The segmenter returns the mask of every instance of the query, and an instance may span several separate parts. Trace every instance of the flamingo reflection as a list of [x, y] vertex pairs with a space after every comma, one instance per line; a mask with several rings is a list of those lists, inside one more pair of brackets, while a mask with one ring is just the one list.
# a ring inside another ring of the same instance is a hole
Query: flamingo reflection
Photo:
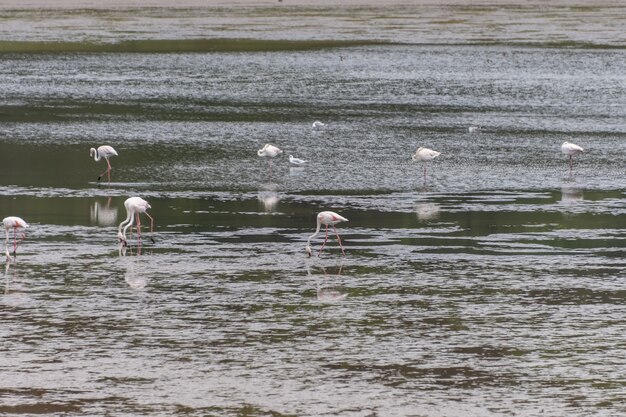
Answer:
[[[343, 293], [330, 286], [327, 282], [329, 278], [325, 266], [320, 266], [323, 273], [323, 279], [316, 278], [316, 288], [317, 300], [321, 303], [333, 303], [342, 301], [346, 299], [348, 295], [347, 293]], [[307, 261], [306, 266], [307, 273], [309, 277], [313, 277], [312, 276], [309, 263]], [[342, 272], [343, 264], [340, 264], [339, 268], [335, 276], [340, 277]]]

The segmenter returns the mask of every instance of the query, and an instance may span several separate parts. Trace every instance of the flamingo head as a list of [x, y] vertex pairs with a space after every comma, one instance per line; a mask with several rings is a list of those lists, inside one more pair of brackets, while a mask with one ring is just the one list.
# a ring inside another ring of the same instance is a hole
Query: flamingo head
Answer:
[[306, 250], [308, 257], [311, 257], [312, 255], [312, 250], [310, 246], [311, 245], [307, 245], [305, 250]]
[[127, 242], [125, 236], [120, 232], [119, 231], [117, 236], [119, 241], [122, 245], [122, 246], [126, 247], [127, 246]]
[[90, 157], [92, 157], [96, 154], [96, 150], [95, 148], [91, 148], [90, 151]]

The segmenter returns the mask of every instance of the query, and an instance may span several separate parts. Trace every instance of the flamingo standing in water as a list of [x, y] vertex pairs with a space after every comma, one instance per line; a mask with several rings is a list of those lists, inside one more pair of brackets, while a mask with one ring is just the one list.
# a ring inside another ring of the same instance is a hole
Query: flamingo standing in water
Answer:
[[270, 144], [265, 144], [263, 148], [257, 151], [258, 156], [268, 158], [269, 162], [269, 167], [270, 179], [271, 181], [272, 159], [275, 157], [282, 154], [283, 152], [282, 150], [275, 146]]
[[332, 225], [334, 230], [337, 237], [338, 242], [341, 248], [343, 256], [345, 256], [345, 252], [343, 247], [341, 243], [341, 240], [335, 226], [336, 224], [345, 221], [349, 220], [336, 213], [331, 211], [322, 211], [317, 216], [317, 227], [315, 233], [309, 237], [307, 242], [306, 251], [309, 257], [312, 255], [312, 250], [310, 246], [311, 239], [317, 235], [320, 231], [321, 225], [324, 224], [326, 229], [326, 234], [324, 242], [320, 248], [318, 256], [321, 256], [321, 253], [328, 240], [328, 226]]
[[441, 153], [427, 148], [419, 147], [416, 151], [414, 155], [412, 156], [412, 160], [416, 162], [420, 161], [424, 162], [423, 166], [424, 174], [424, 179], [426, 176], [427, 162], [432, 160], [441, 154]]
[[583, 148], [575, 144], [566, 141], [562, 144], [561, 149], [562, 153], [568, 156], [569, 156], [569, 161], [570, 175], [571, 175], [573, 164], [573, 156], [575, 156], [580, 154], [584, 152]]
[[[129, 197], [124, 203], [127, 213], [127, 218], [120, 223], [118, 230], [118, 239], [123, 245], [127, 247], [126, 230], [133, 225], [134, 216], [136, 217], [137, 225], [137, 230], [139, 242], [141, 242], [140, 217], [140, 213], [144, 213], [150, 218], [151, 224], [150, 231], [152, 234], [154, 220], [147, 212], [151, 207], [148, 202], [139, 197]], [[153, 244], [155, 240], [151, 238]], [[132, 234], [132, 227], [131, 232]]]
[[110, 157], [119, 155], [114, 148], [108, 145], [104, 145], [97, 148], [98, 149], [92, 148], [90, 150], [90, 157], [93, 157], [96, 162], [100, 161], [101, 157], [105, 159], [108, 167], [103, 173], [98, 176], [98, 182], [101, 178], [105, 173], [108, 175], [108, 180], [110, 183], [110, 176], [111, 166], [109, 160]]
[[10, 216], [3, 219], [3, 223], [5, 228], [6, 235], [5, 246], [5, 250], [7, 261], [11, 259], [9, 248], [10, 233], [9, 232], [12, 228], [14, 232], [13, 247], [13, 254], [15, 257], [17, 247], [25, 237], [25, 233], [23, 232], [21, 233], [21, 237], [19, 241], [17, 239], [18, 228], [28, 228], [29, 226], [24, 220], [18, 217], [14, 216]]

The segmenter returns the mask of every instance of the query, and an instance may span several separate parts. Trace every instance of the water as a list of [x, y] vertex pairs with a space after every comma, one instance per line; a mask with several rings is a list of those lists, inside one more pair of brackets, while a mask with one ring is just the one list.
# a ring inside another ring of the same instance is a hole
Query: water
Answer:
[[[276, 46], [262, 39], [282, 39], [280, 26], [268, 18], [280, 5], [225, 6], [146, 10], [38, 9], [16, 7], [4, 17], [10, 27], [32, 26], [2, 37], [7, 41], [57, 42], [60, 53], [31, 53], [24, 44], [0, 56], [0, 216], [19, 215], [32, 224], [14, 262], [6, 263], [0, 305], [0, 414], [106, 415], [293, 415], [392, 416], [619, 415], [624, 413], [624, 272], [626, 196], [625, 157], [626, 61], [621, 41], [600, 17], [620, 16], [620, 6], [578, 8], [563, 2], [544, 9], [413, 5], [406, 10], [393, 4], [394, 29], [375, 28], [385, 7], [350, 4], [338, 11], [328, 6], [289, 6], [295, 44]], [[159, 43], [168, 53], [131, 53], [119, 44], [105, 54], [93, 46], [111, 39], [154, 39], [160, 15], [167, 21], [172, 40], [214, 38], [212, 18], [230, 17], [221, 28], [232, 38], [245, 36], [241, 21], [256, 22], [260, 51], [250, 52], [226, 42], [231, 51], [195, 53]], [[117, 225], [125, 218], [124, 199], [138, 194], [150, 202], [157, 230], [139, 246], [135, 235], [127, 249], [117, 246]], [[350, 219], [338, 227], [347, 250], [344, 258], [332, 239], [321, 257], [305, 258], [304, 246], [315, 227], [315, 213], [329, 208]], [[479, 40], [465, 35], [473, 31], [501, 35], [480, 22], [504, 15], [513, 20], [520, 9], [539, 27], [521, 39]], [[318, 49], [307, 43], [319, 22], [305, 24], [305, 16], [317, 12], [335, 40], [359, 43]], [[106, 165], [88, 158], [89, 148], [106, 143], [116, 147], [111, 184], [95, 182]], [[426, 179], [410, 157], [419, 145], [443, 152], [429, 167]], [[585, 147], [570, 173], [559, 145], [566, 139]], [[267, 142], [285, 149], [270, 167], [255, 154]], [[431, 39], [412, 24], [426, 16], [434, 22]], [[310, 160], [304, 168], [289, 168], [287, 154]], [[68, 42], [75, 33], [91, 52], [79, 53]], [[342, 32], [347, 14], [363, 33]], [[445, 21], [451, 14], [465, 20], [464, 29]], [[140, 21], [145, 33], [133, 33], [131, 21]], [[323, 130], [311, 130], [314, 119], [327, 123]], [[484, 127], [479, 135], [467, 132], [472, 123]]]

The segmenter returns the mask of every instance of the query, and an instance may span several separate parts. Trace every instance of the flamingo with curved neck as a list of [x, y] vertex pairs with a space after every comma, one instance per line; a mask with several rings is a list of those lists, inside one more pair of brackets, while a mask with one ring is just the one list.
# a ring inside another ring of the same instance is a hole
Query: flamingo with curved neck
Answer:
[[103, 173], [98, 176], [98, 182], [101, 178], [104, 174], [107, 174], [110, 183], [110, 178], [111, 166], [109, 160], [110, 157], [119, 155], [114, 148], [108, 145], [104, 145], [97, 148], [98, 149], [92, 148], [90, 150], [90, 157], [93, 157], [96, 162], [100, 161], [103, 157], [105, 159], [108, 167]]
[[345, 256], [345, 252], [341, 242], [341, 240], [335, 226], [336, 224], [345, 221], [349, 220], [334, 212], [330, 211], [322, 211], [317, 216], [317, 224], [316, 231], [308, 238], [307, 242], [306, 251], [309, 257], [312, 255], [312, 250], [310, 246], [310, 242], [315, 236], [319, 234], [322, 224], [325, 224], [326, 233], [324, 242], [320, 248], [318, 256], [321, 256], [322, 251], [326, 244], [328, 240], [328, 227], [333, 226], [334, 231], [337, 237], [338, 242], [341, 248], [343, 256]]
[[[150, 232], [153, 233], [154, 220], [147, 212], [151, 207], [148, 202], [139, 197], [129, 197], [124, 203], [127, 213], [126, 219], [120, 223], [118, 230], [118, 239], [123, 246], [127, 246], [126, 232], [129, 227], [132, 227], [135, 216], [137, 221], [137, 230], [139, 242], [141, 242], [141, 232], [140, 228], [141, 226], [139, 214], [143, 213], [147, 215], [151, 222]], [[150, 239], [154, 242], [154, 239]], [[132, 228], [131, 229], [131, 235], [132, 233]]]
[[13, 229], [14, 233], [13, 240], [13, 254], [15, 257], [17, 247], [25, 237], [25, 233], [23, 232], [21, 233], [21, 237], [19, 241], [17, 239], [17, 232], [19, 228], [28, 228], [29, 226], [24, 220], [18, 217], [14, 216], [10, 216], [3, 219], [3, 223], [5, 228], [6, 235], [5, 246], [5, 253], [8, 261], [11, 257], [8, 247], [9, 248], [10, 235], [9, 230]]

